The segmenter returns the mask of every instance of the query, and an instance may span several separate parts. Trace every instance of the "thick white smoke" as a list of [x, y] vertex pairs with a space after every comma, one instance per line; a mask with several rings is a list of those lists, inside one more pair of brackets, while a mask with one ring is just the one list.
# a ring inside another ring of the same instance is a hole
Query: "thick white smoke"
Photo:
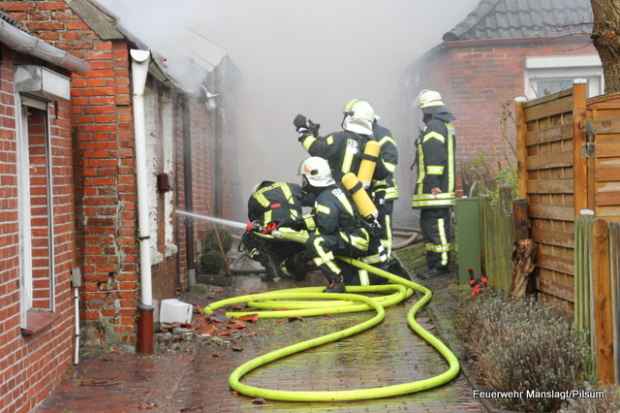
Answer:
[[[406, 68], [429, 49], [441, 42], [441, 36], [466, 16], [477, 4], [478, 0], [398, 0], [382, 1], [334, 0], [293, 1], [285, 0], [182, 0], [175, 2], [160, 0], [98, 0], [122, 18], [123, 25], [143, 38], [154, 48], [169, 56], [170, 65], [182, 65], [173, 71], [195, 81], [186, 57], [191, 55], [198, 64], [216, 63], [225, 50], [237, 67], [241, 77], [236, 91], [234, 113], [235, 132], [225, 137], [235, 142], [224, 160], [237, 166], [234, 189], [236, 196], [235, 209], [227, 216], [243, 219], [247, 195], [260, 178], [297, 181], [296, 170], [305, 153], [297, 141], [291, 122], [296, 113], [303, 113], [322, 125], [322, 133], [339, 128], [343, 104], [351, 98], [368, 99], [400, 142], [412, 139], [417, 133], [417, 113], [403, 95]], [[404, 200], [398, 205], [397, 222], [411, 224], [411, 212]], [[402, 153], [401, 174], [407, 177], [411, 158], [411, 153]], [[402, 179], [402, 197], [409, 199], [411, 182]]]

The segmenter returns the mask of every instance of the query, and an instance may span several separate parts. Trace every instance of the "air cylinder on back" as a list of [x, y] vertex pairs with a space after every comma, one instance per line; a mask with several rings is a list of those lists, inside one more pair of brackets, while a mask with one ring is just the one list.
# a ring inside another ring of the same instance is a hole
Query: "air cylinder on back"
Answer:
[[378, 211], [367, 192], [364, 188], [362, 182], [352, 173], [347, 173], [342, 179], [342, 183], [346, 190], [350, 193], [357, 210], [364, 219], [375, 218], [378, 216]]

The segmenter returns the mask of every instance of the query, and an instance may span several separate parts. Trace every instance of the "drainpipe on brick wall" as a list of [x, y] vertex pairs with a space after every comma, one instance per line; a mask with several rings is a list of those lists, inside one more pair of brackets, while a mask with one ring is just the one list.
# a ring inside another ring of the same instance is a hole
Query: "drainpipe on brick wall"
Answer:
[[135, 49], [130, 51], [132, 62], [133, 106], [135, 149], [138, 207], [138, 222], [139, 226], [141, 299], [139, 306], [137, 349], [138, 353], [152, 354], [154, 350], [153, 317], [154, 310], [152, 296], [150, 229], [147, 176], [146, 149], [145, 115], [144, 108], [144, 93], [151, 55], [149, 50], [139, 50]]

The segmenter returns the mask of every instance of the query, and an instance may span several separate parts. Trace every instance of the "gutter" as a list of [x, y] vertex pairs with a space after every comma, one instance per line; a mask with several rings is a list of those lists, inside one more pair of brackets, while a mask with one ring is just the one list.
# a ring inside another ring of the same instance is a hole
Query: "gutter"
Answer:
[[145, 114], [144, 93], [152, 54], [147, 50], [132, 49], [130, 52], [133, 90], [133, 107], [135, 147], [137, 187], [140, 254], [140, 280], [141, 300], [138, 308], [139, 312], [137, 349], [138, 353], [150, 354], [154, 353], [154, 337], [153, 333], [154, 313], [152, 290], [150, 225], [147, 179], [146, 145]]
[[87, 62], [74, 56], [63, 50], [59, 49], [40, 39], [25, 32], [3, 20], [0, 20], [0, 42], [4, 44], [8, 47], [19, 52], [38, 58], [46, 62], [60, 67], [72, 72], [82, 73], [88, 71], [90, 68]]

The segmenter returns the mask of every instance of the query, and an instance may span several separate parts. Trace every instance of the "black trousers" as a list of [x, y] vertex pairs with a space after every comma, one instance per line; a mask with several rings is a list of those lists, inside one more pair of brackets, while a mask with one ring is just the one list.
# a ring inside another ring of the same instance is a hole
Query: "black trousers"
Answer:
[[429, 270], [436, 269], [443, 269], [448, 266], [449, 260], [449, 254], [453, 233], [451, 225], [451, 208], [425, 208], [421, 210], [420, 223], [424, 240], [426, 243], [426, 249], [427, 265]]

